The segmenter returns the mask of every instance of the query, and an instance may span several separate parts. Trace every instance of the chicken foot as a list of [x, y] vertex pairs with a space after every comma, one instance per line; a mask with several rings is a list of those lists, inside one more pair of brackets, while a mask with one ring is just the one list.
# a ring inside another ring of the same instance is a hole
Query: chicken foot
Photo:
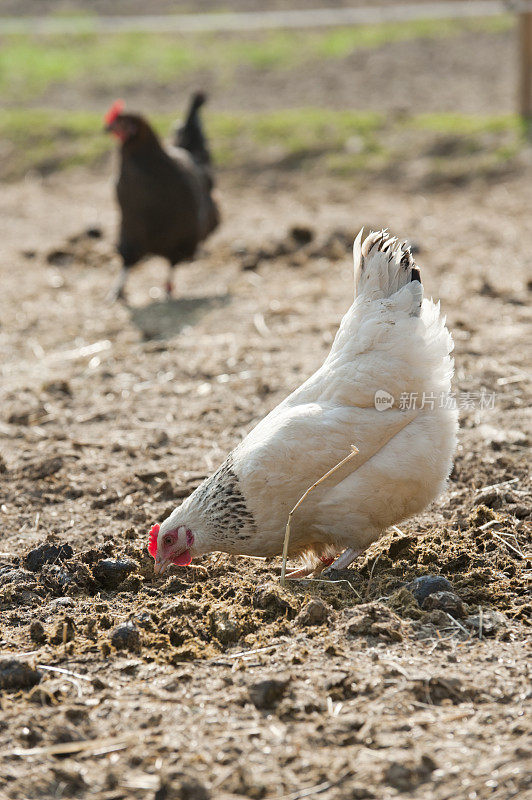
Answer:
[[322, 571], [328, 567], [334, 562], [334, 558], [320, 557], [320, 562], [317, 566], [313, 565], [296, 570], [286, 575], [286, 579], [300, 579], [306, 577], [312, 573], [313, 577], [320, 575]]
[[320, 563], [316, 566], [313, 565], [296, 570], [286, 575], [286, 579], [300, 579], [306, 577], [310, 574], [315, 578], [324, 572], [324, 577], [336, 570], [345, 569], [364, 551], [348, 548], [334, 560], [334, 558], [320, 557]]
[[330, 575], [333, 571], [347, 568], [364, 550], [356, 550], [348, 547], [334, 562], [327, 566], [327, 570], [324, 576], [325, 578], [328, 572]]

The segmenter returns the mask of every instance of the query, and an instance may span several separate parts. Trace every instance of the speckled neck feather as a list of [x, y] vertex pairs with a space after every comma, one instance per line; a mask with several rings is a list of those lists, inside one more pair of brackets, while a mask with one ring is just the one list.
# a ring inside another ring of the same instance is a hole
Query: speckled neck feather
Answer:
[[204, 518], [211, 528], [213, 536], [224, 545], [237, 543], [245, 539], [249, 539], [258, 531], [252, 513], [248, 510], [244, 496], [241, 490], [238, 478], [233, 468], [232, 456], [230, 455], [214, 474], [208, 478], [198, 487], [190, 498], [196, 506], [201, 508]]

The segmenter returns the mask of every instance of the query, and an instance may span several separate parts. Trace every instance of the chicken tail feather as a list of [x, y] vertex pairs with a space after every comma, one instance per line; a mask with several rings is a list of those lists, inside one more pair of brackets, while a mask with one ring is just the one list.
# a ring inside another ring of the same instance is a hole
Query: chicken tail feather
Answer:
[[420, 308], [423, 294], [420, 271], [415, 262], [410, 247], [391, 236], [387, 230], [372, 232], [362, 241], [362, 229], [355, 240], [354, 248], [355, 296], [365, 295], [370, 299], [385, 298], [391, 296], [410, 283], [416, 284], [411, 289], [416, 308]]
[[211, 164], [211, 157], [203, 127], [199, 114], [199, 110], [206, 101], [207, 97], [205, 93], [201, 92], [195, 92], [191, 98], [185, 122], [176, 130], [174, 142], [175, 146], [187, 150], [198, 164], [207, 165]]

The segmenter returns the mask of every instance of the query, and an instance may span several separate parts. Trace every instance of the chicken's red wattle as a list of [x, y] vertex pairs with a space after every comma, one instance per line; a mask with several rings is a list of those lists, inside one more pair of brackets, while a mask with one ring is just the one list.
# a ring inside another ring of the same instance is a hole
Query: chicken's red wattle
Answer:
[[187, 566], [191, 563], [192, 559], [191, 555], [189, 550], [186, 550], [178, 555], [172, 558], [172, 564], [179, 566]]

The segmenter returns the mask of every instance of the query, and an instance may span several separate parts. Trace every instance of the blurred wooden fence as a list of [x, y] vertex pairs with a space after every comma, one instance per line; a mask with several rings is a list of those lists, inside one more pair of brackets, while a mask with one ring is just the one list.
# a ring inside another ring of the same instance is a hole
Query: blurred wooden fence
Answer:
[[520, 90], [519, 94], [521, 115], [528, 121], [532, 120], [532, 10], [522, 12], [519, 16], [520, 54]]
[[519, 43], [517, 48], [519, 61], [519, 111], [525, 119], [532, 120], [532, 0], [438, 0], [433, 2], [399, 3], [383, 6], [369, 5], [352, 8], [262, 11], [258, 12], [146, 15], [131, 17], [106, 15], [94, 17], [0, 17], [0, 37], [12, 34], [40, 34], [111, 33], [131, 31], [188, 33], [195, 32], [247, 31], [286, 28], [309, 28], [401, 22], [418, 19], [443, 19], [479, 17], [513, 13], [518, 16]]

